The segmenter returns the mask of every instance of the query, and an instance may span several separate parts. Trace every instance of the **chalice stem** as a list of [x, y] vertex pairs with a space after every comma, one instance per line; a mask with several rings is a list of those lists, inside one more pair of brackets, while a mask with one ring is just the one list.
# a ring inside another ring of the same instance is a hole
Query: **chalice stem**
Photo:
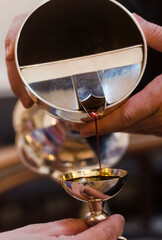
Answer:
[[[93, 213], [98, 214], [96, 215], [100, 215], [103, 211], [103, 201], [89, 201], [88, 203], [90, 212]], [[108, 214], [107, 217], [105, 218], [108, 218]]]
[[[91, 226], [95, 225], [100, 222], [105, 220], [109, 217], [107, 213], [103, 210], [103, 201], [91, 201], [89, 202], [88, 203], [90, 212], [86, 215], [86, 222]], [[122, 236], [121, 236], [117, 239], [120, 240], [128, 240]]]
[[87, 214], [85, 219], [86, 219], [87, 224], [91, 226], [95, 225], [100, 222], [106, 220], [108, 218], [108, 214], [104, 211], [103, 212], [103, 208], [102, 205], [103, 201], [89, 201], [88, 203], [90, 212]]

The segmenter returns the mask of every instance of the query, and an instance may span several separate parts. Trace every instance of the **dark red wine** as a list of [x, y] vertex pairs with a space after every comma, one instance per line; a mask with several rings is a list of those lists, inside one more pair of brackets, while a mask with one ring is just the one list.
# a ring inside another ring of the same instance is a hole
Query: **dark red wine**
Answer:
[[97, 112], [91, 111], [93, 112], [90, 112], [91, 117], [94, 119], [95, 123], [96, 135], [97, 143], [98, 157], [99, 168], [101, 171], [101, 161], [100, 146], [99, 140], [98, 127], [98, 112]]
[[70, 179], [67, 181], [80, 182], [89, 182], [102, 181], [107, 180], [105, 181], [110, 180], [118, 179], [121, 177], [119, 176], [110, 176], [112, 175], [108, 176], [104, 176], [100, 175], [101, 176], [96, 176], [86, 177], [88, 176], [77, 178]]

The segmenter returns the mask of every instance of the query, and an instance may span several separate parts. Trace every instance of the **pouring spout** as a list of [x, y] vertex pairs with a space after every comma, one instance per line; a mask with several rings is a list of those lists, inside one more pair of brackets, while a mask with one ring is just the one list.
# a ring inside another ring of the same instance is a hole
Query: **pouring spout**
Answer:
[[97, 97], [93, 95], [90, 95], [88, 98], [83, 101], [80, 101], [81, 104], [84, 109], [91, 117], [95, 117], [96, 115], [96, 117], [101, 116], [104, 114], [105, 107], [106, 105], [106, 101], [105, 97]]
[[82, 108], [91, 116], [92, 116], [91, 113], [96, 113], [97, 116], [102, 115], [104, 111], [106, 103], [106, 101], [102, 87], [99, 74], [97, 73], [99, 72], [90, 72], [92, 73], [88, 73], [76, 75], [72, 77], [73, 85], [77, 95], [80, 106]]

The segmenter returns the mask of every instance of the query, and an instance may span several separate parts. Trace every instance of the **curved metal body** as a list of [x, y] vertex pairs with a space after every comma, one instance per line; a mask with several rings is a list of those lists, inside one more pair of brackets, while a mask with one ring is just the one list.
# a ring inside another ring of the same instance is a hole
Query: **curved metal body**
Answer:
[[[34, 172], [39, 174], [51, 176], [57, 182], [61, 174], [71, 171], [83, 169], [91, 169], [98, 168], [98, 158], [96, 137], [85, 138], [81, 137], [79, 133], [73, 131], [70, 124], [65, 121], [55, 119], [47, 114], [36, 105], [35, 105], [30, 109], [25, 109], [19, 101], [15, 108], [13, 116], [13, 123], [16, 134], [16, 143], [19, 157], [24, 165]], [[114, 133], [101, 136], [100, 137], [101, 162], [103, 167], [112, 167], [119, 161], [127, 149], [129, 138], [128, 134], [120, 133]]]
[[[90, 212], [86, 215], [85, 219], [88, 225], [92, 226], [108, 218], [108, 214], [104, 211], [102, 205], [103, 201], [109, 200], [117, 194], [123, 187], [126, 181], [128, 173], [127, 171], [121, 169], [101, 168], [103, 169], [83, 170], [79, 171], [75, 171], [64, 174], [60, 177], [60, 181], [62, 185], [66, 192], [78, 200], [83, 201], [88, 203]], [[121, 236], [117, 239], [126, 239]]]
[[19, 33], [16, 44], [15, 51], [15, 55], [17, 67], [23, 82], [32, 99], [41, 107], [57, 118], [74, 122], [81, 122], [85, 117], [90, 119], [86, 108], [105, 108], [104, 115], [121, 104], [132, 92], [139, 82], [143, 74], [146, 65], [147, 51], [146, 42], [142, 31], [139, 25], [131, 13], [119, 3], [113, 0], [84, 0], [80, 1], [70, 0], [50, 0], [41, 5], [30, 14], [25, 21]]
[[[34, 107], [28, 110], [23, 109], [20, 105], [16, 107], [14, 118], [14, 124], [17, 135], [17, 143], [19, 154], [24, 164], [37, 173], [46, 174], [52, 176], [56, 181], [61, 174], [69, 171], [87, 168], [95, 169], [98, 165], [98, 160], [96, 156], [96, 137], [84, 138], [72, 130], [71, 126], [71, 122], [81, 122], [85, 119], [90, 120], [89, 112], [94, 110], [99, 112], [99, 115], [109, 113], [125, 101], [135, 88], [141, 79], [146, 65], [147, 51], [146, 42], [142, 31], [139, 25], [131, 13], [119, 3], [113, 0], [51, 0], [46, 2], [37, 8], [28, 16], [19, 32], [15, 48], [15, 56], [17, 68], [24, 84], [28, 92], [36, 104]], [[100, 137], [101, 151], [101, 159], [102, 167], [112, 167], [121, 158], [127, 147], [128, 141], [128, 135], [120, 133], [113, 133]], [[52, 117], [46, 114], [43, 110], [46, 110]]]

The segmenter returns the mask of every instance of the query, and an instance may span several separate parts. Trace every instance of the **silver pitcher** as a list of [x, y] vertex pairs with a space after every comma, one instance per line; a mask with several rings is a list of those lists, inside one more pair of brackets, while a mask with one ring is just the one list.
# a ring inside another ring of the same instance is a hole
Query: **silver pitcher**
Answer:
[[[27, 110], [22, 107], [19, 102], [14, 111], [14, 124], [17, 135], [17, 143], [19, 155], [26, 166], [38, 173], [50, 175], [57, 180], [60, 175], [65, 172], [86, 168], [94, 168], [98, 167], [96, 137], [83, 138], [71, 128], [71, 122], [83, 122], [85, 119], [91, 121], [90, 112], [95, 111], [100, 115], [107, 114], [112, 111], [120, 105], [126, 100], [136, 87], [141, 79], [145, 68], [147, 55], [147, 47], [143, 32], [135, 19], [127, 9], [117, 2], [113, 0], [49, 0], [33, 11], [27, 18], [21, 28], [16, 42], [15, 53], [16, 64], [20, 75], [25, 87], [35, 104], [31, 109]], [[100, 137], [101, 157], [103, 167], [111, 167], [116, 164], [126, 150], [128, 142], [128, 135], [121, 133], [112, 133]]]

